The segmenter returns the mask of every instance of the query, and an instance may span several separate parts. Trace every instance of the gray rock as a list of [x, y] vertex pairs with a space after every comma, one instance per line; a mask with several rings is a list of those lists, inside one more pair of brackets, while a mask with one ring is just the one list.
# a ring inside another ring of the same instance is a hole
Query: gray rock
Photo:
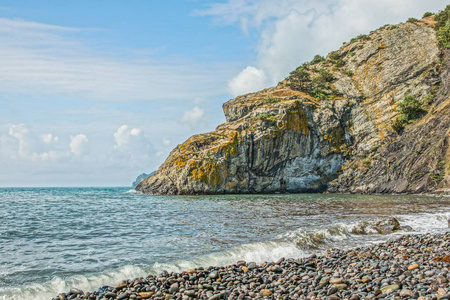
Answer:
[[191, 297], [195, 297], [196, 295], [196, 291], [194, 290], [186, 290], [185, 292], [184, 290], [184, 294], [187, 296]]
[[179, 287], [178, 283], [174, 283], [170, 286], [169, 291], [169, 293], [172, 294], [176, 294], [178, 292], [179, 288]]
[[[349, 76], [328, 66], [330, 61], [319, 63], [315, 68], [327, 68], [332, 75], [334, 88], [342, 95], [342, 99], [316, 99], [289, 87], [289, 80], [281, 82], [276, 86], [262, 91], [236, 97], [223, 105], [227, 122], [217, 127], [215, 131], [194, 136], [175, 148], [156, 172], [141, 182], [136, 189], [148, 194], [202, 194], [296, 192], [320, 191], [362, 193], [418, 193], [438, 190], [450, 185], [445, 180], [440, 184], [434, 179], [442, 157], [433, 147], [447, 151], [448, 145], [441, 137], [446, 136], [450, 123], [450, 114], [446, 113], [449, 101], [445, 95], [450, 91], [450, 81], [446, 79], [450, 66], [448, 52], [441, 58], [434, 30], [423, 23], [407, 23], [393, 27], [387, 26], [370, 34], [369, 38], [344, 44], [337, 52], [342, 58], [346, 69], [355, 75]], [[427, 122], [417, 122], [407, 126], [402, 134], [395, 133], [392, 128], [398, 114], [398, 105], [407, 93], [423, 100], [440, 82], [439, 90], [435, 91], [435, 110], [443, 113], [427, 115]], [[382, 232], [395, 231], [391, 226], [386, 225]], [[276, 101], [266, 101], [269, 96]]]
[[208, 277], [212, 279], [214, 279], [218, 278], [218, 271], [212, 271], [209, 275]]
[[395, 231], [400, 230], [400, 225], [397, 219], [393, 217], [388, 219], [382, 220], [376, 223], [375, 228], [380, 234], [389, 234]]

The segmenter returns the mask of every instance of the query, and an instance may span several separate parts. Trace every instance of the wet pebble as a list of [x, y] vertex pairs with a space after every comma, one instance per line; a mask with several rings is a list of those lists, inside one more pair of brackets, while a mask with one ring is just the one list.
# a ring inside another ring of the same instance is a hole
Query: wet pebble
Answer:
[[215, 300], [222, 299], [234, 300], [255, 298], [260, 299], [348, 299], [352, 300], [371, 299], [450, 299], [449, 273], [450, 263], [450, 242], [450, 232], [445, 234], [407, 235], [383, 243], [355, 249], [334, 249], [327, 251], [325, 255], [294, 259], [284, 258], [274, 262], [258, 263], [241, 261], [233, 265], [221, 267], [197, 268], [178, 273], [170, 273], [165, 271], [158, 275], [150, 275], [145, 278], [127, 279], [113, 287], [105, 286], [93, 292], [86, 292], [73, 287], [69, 292], [58, 294], [53, 300], [80, 299], [190, 299], [194, 298]]

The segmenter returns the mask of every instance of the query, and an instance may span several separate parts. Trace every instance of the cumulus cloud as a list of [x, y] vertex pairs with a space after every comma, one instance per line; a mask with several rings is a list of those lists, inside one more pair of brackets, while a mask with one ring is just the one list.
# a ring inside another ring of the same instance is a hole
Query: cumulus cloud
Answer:
[[81, 156], [86, 149], [86, 148], [89, 141], [85, 134], [79, 134], [75, 136], [73, 136], [71, 137], [71, 141], [69, 145], [72, 153], [77, 156]]
[[251, 66], [248, 66], [238, 74], [238, 75], [231, 79], [228, 85], [229, 92], [234, 96], [235, 96], [251, 92], [257, 91], [265, 87], [266, 81], [266, 77], [264, 71]]
[[197, 127], [204, 124], [206, 122], [207, 118], [205, 111], [197, 106], [196, 105], [193, 109], [185, 111], [182, 116], [180, 121], [182, 122], [180, 123], [186, 124], [192, 127]]
[[141, 134], [142, 130], [138, 128], [134, 128], [128, 129], [130, 128], [126, 125], [122, 125], [122, 126], [118, 128], [116, 132], [114, 134], [114, 139], [116, 144], [115, 147], [117, 149], [123, 147], [128, 144], [129, 144], [132, 139], [136, 140]]
[[[283, 79], [294, 69], [303, 62], [311, 60], [315, 54], [324, 55], [340, 46], [344, 42], [360, 34], [369, 32], [385, 24], [405, 21], [410, 17], [420, 18], [425, 11], [437, 11], [446, 7], [448, 1], [440, 0], [421, 1], [401, 0], [394, 1], [386, 0], [375, 1], [363, 0], [280, 0], [276, 1], [268, 0], [228, 0], [227, 2], [213, 4], [207, 9], [195, 13], [199, 15], [213, 17], [214, 20], [223, 24], [236, 24], [240, 26], [245, 34], [253, 31], [257, 35], [258, 43], [256, 48], [257, 56], [257, 63], [253, 69], [263, 71], [267, 78], [267, 84], [274, 84]], [[238, 83], [251, 73], [248, 67], [230, 81], [230, 92], [232, 82]]]
[[0, 135], [0, 157], [4, 160], [13, 160], [30, 161], [34, 163], [38, 163], [46, 161], [55, 161], [69, 156], [69, 152], [62, 148], [57, 143], [60, 139], [52, 134], [38, 134], [32, 130], [31, 130], [24, 124], [13, 124], [8, 126], [7, 134]]
[[53, 136], [53, 135], [49, 133], [47, 134], [43, 134], [41, 137], [43, 142], [47, 144], [53, 143], [54, 142], [58, 142], [59, 138], [57, 136]]

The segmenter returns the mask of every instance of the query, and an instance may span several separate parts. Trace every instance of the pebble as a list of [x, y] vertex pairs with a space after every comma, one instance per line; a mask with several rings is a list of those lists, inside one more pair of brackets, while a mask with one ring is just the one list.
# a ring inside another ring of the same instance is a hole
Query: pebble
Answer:
[[192, 269], [178, 273], [170, 273], [165, 271], [158, 275], [149, 275], [145, 278], [124, 280], [118, 285], [101, 287], [97, 291], [87, 292], [72, 287], [68, 293], [60, 293], [52, 300], [85, 299], [132, 299], [181, 300], [194, 298], [215, 300], [222, 299], [234, 300], [259, 299], [301, 299], [330, 300], [344, 299], [353, 300], [370, 299], [374, 300], [386, 298], [391, 299], [422, 299], [431, 300], [450, 299], [450, 259], [443, 259], [450, 256], [450, 233], [439, 234], [413, 235], [409, 234], [391, 239], [386, 242], [365, 247], [344, 250], [334, 249], [327, 251], [324, 256], [312, 256], [304, 258], [284, 258], [277, 261], [259, 264], [241, 261], [229, 266]]
[[329, 283], [332, 284], [341, 284], [343, 282], [342, 278], [333, 278], [329, 280]]
[[257, 266], [257, 264], [253, 262], [250, 262], [247, 266], [249, 270], [252, 270], [256, 268]]
[[407, 289], [403, 289], [400, 293], [400, 297], [405, 298], [412, 298], [413, 296], [413, 292], [411, 290]]
[[263, 296], [268, 296], [272, 295], [272, 291], [268, 289], [264, 289], [260, 291], [260, 296], [265, 297]]
[[391, 285], [381, 288], [381, 292], [388, 294], [389, 294], [398, 289], [399, 289], [399, 285]]
[[118, 295], [116, 299], [118, 299], [119, 300], [128, 298], [128, 294], [127, 293], [123, 293], [119, 295]]
[[179, 288], [179, 287], [178, 283], [174, 283], [170, 286], [169, 291], [170, 294], [174, 294], [178, 292]]
[[184, 293], [185, 295], [191, 297], [195, 297], [196, 291], [194, 290], [186, 290]]
[[150, 298], [154, 293], [155, 292], [141, 292], [140, 294], [139, 292], [140, 297], [144, 299]]
[[324, 278], [323, 276], [319, 283], [319, 286], [323, 287], [323, 286], [327, 285], [330, 281], [330, 277], [326, 276]]

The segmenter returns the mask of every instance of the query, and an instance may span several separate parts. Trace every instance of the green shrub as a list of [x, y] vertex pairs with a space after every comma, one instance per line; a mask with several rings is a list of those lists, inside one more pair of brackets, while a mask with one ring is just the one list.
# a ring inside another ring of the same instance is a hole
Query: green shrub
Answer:
[[435, 15], [435, 19], [437, 22], [435, 26], [436, 34], [437, 39], [440, 46], [446, 48], [450, 48], [450, 5], [446, 5], [448, 6], [442, 11], [440, 11]]
[[341, 58], [341, 56], [338, 51], [333, 51], [329, 54], [329, 58], [332, 60], [339, 60], [337, 59]]
[[331, 84], [335, 79], [331, 72], [324, 68], [313, 68], [309, 69], [304, 66], [299, 66], [296, 70], [292, 71], [287, 79], [291, 88], [309, 94], [313, 97], [319, 99], [333, 99], [341, 94], [336, 90], [331, 88]]
[[278, 120], [277, 119], [275, 116], [270, 115], [266, 113], [265, 113], [258, 115], [257, 119], [264, 121], [270, 121], [274, 122]]
[[362, 35], [359, 35], [355, 38], [351, 39], [350, 43], [351, 41], [351, 43], [361, 40], [369, 40], [370, 38], [369, 36], [365, 34], [360, 34]]
[[422, 107], [422, 103], [420, 100], [409, 94], [406, 94], [403, 101], [398, 104], [398, 116], [394, 123], [393, 123], [392, 127], [395, 131], [400, 132], [406, 125], [419, 118], [426, 112]]
[[331, 74], [328, 70], [321, 68], [323, 69], [319, 69], [319, 76], [318, 76], [312, 81], [316, 81], [322, 83], [322, 84], [327, 83], [331, 83], [334, 79], [334, 77], [332, 73]]
[[265, 103], [275, 103], [279, 101], [279, 99], [271, 95], [268, 95], [265, 99]]
[[438, 29], [436, 33], [439, 45], [440, 45], [445, 48], [450, 48], [450, 24], [444, 24], [446, 25]]
[[423, 16], [422, 18], [426, 18], [433, 15], [435, 14], [431, 12], [426, 12]]
[[310, 72], [308, 71], [308, 67], [303, 65], [291, 72], [289, 77], [288, 78], [288, 79], [290, 83], [290, 87], [296, 90], [302, 91], [306, 91], [309, 87], [311, 80]]
[[347, 69], [343, 70], [342, 69], [342, 73], [344, 73], [346, 75], [350, 77], [354, 76], [354, 72], [350, 70], [345, 70]]
[[427, 105], [431, 105], [431, 104], [433, 101], [435, 97], [435, 94], [433, 93], [429, 93], [431, 94], [427, 94], [423, 99], [423, 104]]
[[310, 63], [312, 65], [317, 64], [323, 61], [325, 61], [325, 58], [324, 57], [319, 55], [315, 55], [313, 59]]
[[330, 58], [331, 62], [337, 66], [337, 67], [341, 67], [341, 66], [345, 65], [345, 62], [338, 51], [334, 51], [330, 53], [328, 57]]
[[400, 113], [406, 115], [409, 121], [415, 120], [416, 119], [422, 116], [425, 111], [422, 108], [422, 103], [420, 100], [409, 94], [406, 94], [403, 101], [398, 104], [400, 105], [398, 105]]
[[418, 19], [414, 18], [410, 18], [406, 21], [409, 22], [414, 23], [420, 21]]

